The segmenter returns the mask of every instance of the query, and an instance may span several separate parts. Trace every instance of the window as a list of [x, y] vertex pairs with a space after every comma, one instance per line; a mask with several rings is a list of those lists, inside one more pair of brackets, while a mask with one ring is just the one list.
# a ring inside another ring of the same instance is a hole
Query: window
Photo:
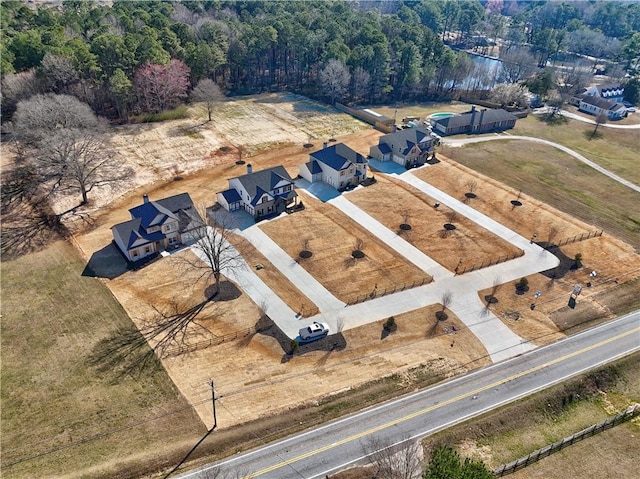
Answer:
[[138, 250], [136, 249], [135, 251], [134, 249], [131, 253], [132, 258], [137, 258], [139, 254]]
[[291, 185], [287, 185], [282, 189], [286, 192], [291, 191], [292, 186]]
[[150, 247], [148, 246], [146, 246], [144, 251], [146, 255], [147, 254], [150, 253]]
[[341, 171], [340, 172], [340, 176], [344, 176], [345, 175], [345, 171], [343, 170]]

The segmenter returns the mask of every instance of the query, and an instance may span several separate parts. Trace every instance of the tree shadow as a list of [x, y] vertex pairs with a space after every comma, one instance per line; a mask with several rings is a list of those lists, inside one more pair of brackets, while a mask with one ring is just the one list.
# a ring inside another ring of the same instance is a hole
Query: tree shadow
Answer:
[[118, 377], [140, 374], [152, 366], [156, 365], [157, 360], [172, 355], [179, 355], [192, 350], [195, 339], [213, 335], [208, 329], [198, 323], [199, 316], [207, 304], [213, 300], [215, 296], [186, 309], [178, 303], [174, 303], [163, 309], [152, 304], [155, 314], [138, 329], [133, 323], [129, 326], [116, 329], [109, 337], [103, 339], [92, 349], [87, 362], [99, 372], [104, 373], [111, 371]]
[[537, 242], [538, 245], [544, 248], [558, 258], [560, 262], [557, 267], [541, 272], [541, 274], [552, 280], [563, 278], [569, 271], [576, 269], [575, 264], [575, 259], [567, 256], [562, 252], [558, 246], [546, 246], [549, 244], [545, 242]]

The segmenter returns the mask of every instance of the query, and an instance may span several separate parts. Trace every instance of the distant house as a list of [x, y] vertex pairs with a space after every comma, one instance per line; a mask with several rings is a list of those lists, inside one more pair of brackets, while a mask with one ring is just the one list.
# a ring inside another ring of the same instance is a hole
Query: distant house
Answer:
[[617, 120], [624, 118], [627, 113], [627, 109], [623, 104], [605, 99], [597, 96], [584, 95], [580, 98], [579, 105], [579, 110], [597, 117], [603, 113], [606, 114], [608, 119]]
[[322, 181], [339, 190], [345, 189], [350, 186], [356, 186], [366, 179], [367, 171], [367, 161], [365, 157], [342, 143], [338, 143], [329, 147], [325, 142], [323, 149], [310, 154], [310, 161], [305, 164], [300, 166], [299, 171], [300, 176], [310, 182]]
[[615, 102], [622, 102], [624, 98], [624, 87], [618, 84], [613, 84], [611, 85], [599, 85], [591, 86], [585, 89], [585, 94], [590, 96], [594, 96], [598, 97]]
[[471, 111], [455, 116], [443, 118], [432, 118], [430, 121], [433, 131], [441, 135], [472, 134], [501, 131], [507, 130], [514, 127], [517, 119], [515, 115], [502, 109], [484, 109], [477, 111], [473, 105]]
[[418, 127], [416, 128], [408, 128], [384, 135], [380, 137], [378, 145], [370, 147], [370, 156], [380, 161], [393, 161], [407, 168], [418, 166], [425, 164], [428, 157], [434, 150], [434, 140], [430, 133], [424, 128]]
[[245, 175], [229, 179], [228, 183], [229, 189], [217, 193], [217, 200], [227, 211], [244, 210], [257, 219], [274, 216], [283, 212], [293, 202], [297, 202], [297, 194], [294, 190], [294, 183], [284, 167], [278, 166], [254, 172], [249, 164]]
[[147, 195], [143, 195], [143, 204], [129, 210], [131, 220], [112, 226], [112, 232], [115, 243], [128, 261], [134, 262], [167, 249], [194, 240], [189, 233], [202, 224], [202, 219], [198, 213], [188, 193], [184, 193], [155, 201], [150, 201]]

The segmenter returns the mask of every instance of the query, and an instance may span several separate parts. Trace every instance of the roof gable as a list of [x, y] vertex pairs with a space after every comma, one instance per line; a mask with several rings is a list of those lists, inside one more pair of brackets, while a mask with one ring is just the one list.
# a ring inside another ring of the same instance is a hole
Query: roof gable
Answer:
[[277, 166], [270, 168], [250, 173], [244, 175], [236, 178], [241, 184], [253, 200], [258, 194], [258, 190], [265, 192], [270, 192], [277, 186], [293, 183], [291, 178], [283, 166]]
[[366, 163], [364, 156], [358, 153], [342, 143], [339, 143], [315, 152], [310, 155], [312, 159], [319, 161], [336, 171], [340, 171], [349, 167], [355, 163]]

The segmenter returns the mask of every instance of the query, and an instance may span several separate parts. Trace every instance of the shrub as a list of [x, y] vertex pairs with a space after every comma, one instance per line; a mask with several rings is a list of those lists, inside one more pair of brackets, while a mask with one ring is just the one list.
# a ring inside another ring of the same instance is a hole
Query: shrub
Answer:
[[383, 328], [388, 331], [392, 330], [394, 329], [396, 325], [394, 316], [390, 316], [385, 322]]

